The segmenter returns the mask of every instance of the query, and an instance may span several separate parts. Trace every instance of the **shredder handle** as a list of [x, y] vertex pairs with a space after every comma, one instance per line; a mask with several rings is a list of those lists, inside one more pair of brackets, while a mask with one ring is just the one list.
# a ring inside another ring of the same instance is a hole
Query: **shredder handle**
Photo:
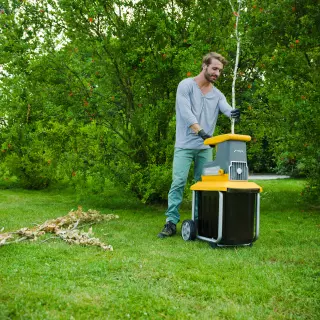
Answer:
[[257, 196], [256, 209], [256, 221], [255, 236], [253, 240], [254, 243], [259, 237], [260, 221], [260, 195], [258, 192]]
[[[218, 235], [217, 239], [204, 237], [202, 236], [197, 235], [197, 238], [203, 240], [218, 244], [221, 241], [222, 237], [223, 218], [223, 193], [219, 191], [219, 206], [218, 225]], [[194, 217], [194, 211], [193, 212], [193, 219]], [[194, 207], [194, 203], [193, 201], [193, 205]], [[194, 208], [192, 209], [194, 210]], [[195, 194], [194, 195], [195, 197]]]

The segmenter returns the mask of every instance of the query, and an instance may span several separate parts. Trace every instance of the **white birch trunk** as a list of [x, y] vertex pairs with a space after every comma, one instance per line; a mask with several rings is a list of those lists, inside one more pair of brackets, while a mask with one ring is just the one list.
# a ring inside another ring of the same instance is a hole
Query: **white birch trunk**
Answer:
[[[241, 41], [238, 29], [239, 22], [240, 18], [241, 4], [242, 0], [238, 0], [238, 11], [235, 11], [232, 3], [231, 0], [229, 0], [230, 5], [232, 9], [233, 13], [236, 17], [235, 31], [236, 43], [237, 41], [236, 59], [234, 69], [232, 87], [232, 108], [234, 109], [236, 108], [235, 101], [235, 85], [237, 76], [237, 72], [239, 60], [240, 52], [240, 43]], [[234, 134], [234, 126], [235, 120], [231, 118], [231, 133]]]

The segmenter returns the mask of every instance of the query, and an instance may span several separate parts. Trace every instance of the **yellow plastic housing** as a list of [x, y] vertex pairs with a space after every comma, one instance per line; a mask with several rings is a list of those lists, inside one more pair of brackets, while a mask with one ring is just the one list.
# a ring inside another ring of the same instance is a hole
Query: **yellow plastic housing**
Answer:
[[229, 179], [229, 175], [227, 174], [223, 174], [225, 175], [217, 176], [202, 176], [202, 181], [200, 181], [192, 185], [190, 189], [196, 191], [226, 191], [229, 189], [259, 189], [259, 192], [262, 192], [262, 188], [260, 186], [253, 182], [243, 181], [230, 181]]
[[242, 141], [247, 142], [251, 140], [251, 136], [247, 135], [231, 134], [223, 134], [225, 135], [221, 135], [206, 139], [204, 142], [205, 145], [215, 145], [229, 140]]

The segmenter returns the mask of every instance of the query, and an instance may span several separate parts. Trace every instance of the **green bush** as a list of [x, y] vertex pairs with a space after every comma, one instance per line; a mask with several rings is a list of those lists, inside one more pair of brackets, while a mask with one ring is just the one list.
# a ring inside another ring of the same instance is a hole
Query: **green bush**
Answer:
[[16, 176], [18, 179], [21, 186], [27, 189], [42, 189], [46, 188], [50, 185], [56, 181], [54, 169], [52, 169], [51, 165], [51, 161], [46, 159], [45, 155], [33, 154], [26, 154], [22, 157], [18, 157], [15, 153], [6, 158], [5, 164], [9, 171], [11, 176]]

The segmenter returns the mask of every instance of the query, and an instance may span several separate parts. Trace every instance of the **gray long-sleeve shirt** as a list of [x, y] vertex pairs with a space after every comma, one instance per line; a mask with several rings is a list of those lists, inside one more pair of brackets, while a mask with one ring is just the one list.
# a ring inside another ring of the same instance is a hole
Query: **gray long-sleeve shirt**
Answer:
[[230, 118], [232, 107], [227, 102], [225, 97], [222, 92], [215, 87], [213, 87], [211, 91], [204, 95], [193, 78], [187, 78], [180, 82], [177, 89], [176, 100], [176, 138], [175, 147], [185, 149], [205, 149], [210, 147], [203, 144], [203, 139], [193, 132], [193, 130], [189, 127], [193, 124], [198, 123], [204, 131], [210, 135], [213, 135], [218, 117], [220, 111]]

